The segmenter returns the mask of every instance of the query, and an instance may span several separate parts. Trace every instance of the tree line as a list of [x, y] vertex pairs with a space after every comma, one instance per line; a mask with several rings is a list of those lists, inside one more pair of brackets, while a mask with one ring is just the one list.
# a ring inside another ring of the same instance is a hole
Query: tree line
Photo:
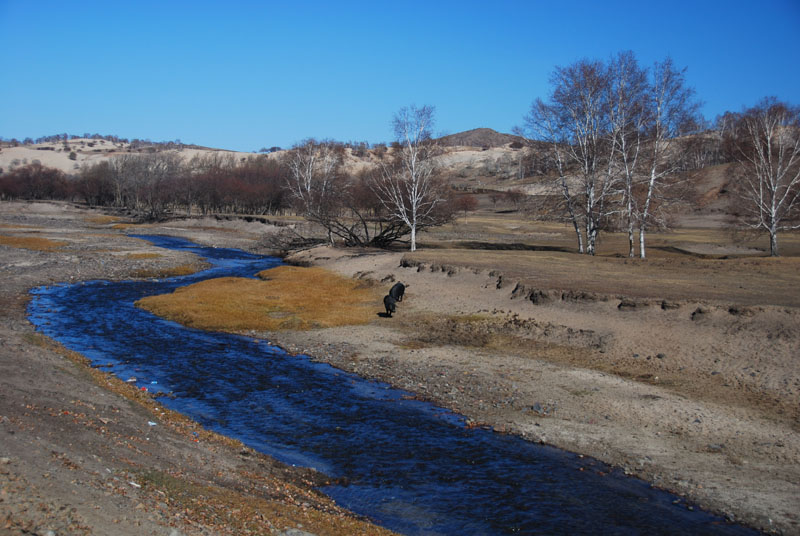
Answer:
[[732, 162], [729, 177], [741, 223], [769, 232], [771, 255], [778, 255], [777, 231], [800, 228], [800, 110], [770, 97], [740, 113], [727, 113], [717, 120], [716, 129], [706, 130], [694, 90], [686, 85], [685, 73], [668, 58], [647, 68], [641, 66], [632, 52], [622, 52], [607, 61], [585, 59], [555, 70], [550, 78], [551, 92], [546, 100], [536, 98], [517, 133], [529, 139], [548, 143], [551, 164], [546, 168], [559, 195], [558, 208], [574, 228], [579, 253], [595, 254], [600, 230], [622, 228], [628, 233], [629, 256], [646, 257], [646, 231], [665, 226], [672, 207], [690, 187], [688, 171], [723, 162]]
[[413, 251], [419, 232], [433, 225], [440, 225], [452, 219], [454, 211], [464, 204], [455, 205], [453, 192], [435, 164], [438, 148], [431, 135], [434, 118], [434, 108], [413, 106], [399, 111], [393, 122], [398, 139], [388, 150], [384, 145], [374, 153], [377, 162], [354, 172], [344, 166], [348, 145], [332, 141], [305, 140], [279, 155], [256, 155], [240, 160], [230, 153], [214, 152], [196, 156], [188, 160], [175, 151], [119, 155], [82, 168], [75, 178], [67, 177], [63, 172], [34, 163], [0, 175], [0, 199], [80, 199], [91, 206], [106, 206], [132, 211], [139, 219], [147, 221], [160, 220], [172, 215], [246, 214], [255, 215], [275, 214], [292, 211], [322, 228], [331, 243], [338, 242], [348, 246], [386, 246], [399, 241], [408, 241]]
[[[526, 172], [552, 181], [554, 196], [538, 196], [534, 214], [560, 214], [573, 228], [579, 253], [595, 254], [601, 230], [623, 230], [628, 234], [629, 256], [646, 257], [647, 231], [666, 227], [672, 208], [683, 200], [691, 185], [691, 170], [728, 162], [729, 184], [737, 204], [733, 208], [741, 223], [769, 234], [771, 255], [778, 255], [777, 232], [800, 228], [800, 109], [770, 97], [738, 113], [725, 113], [710, 129], [698, 112], [699, 103], [684, 74], [669, 58], [643, 68], [632, 52], [622, 52], [606, 61], [585, 59], [553, 70], [548, 98], [535, 100], [516, 133], [526, 138], [530, 155], [525, 164]], [[0, 198], [81, 198], [89, 204], [130, 209], [143, 219], [157, 220], [178, 212], [203, 214], [220, 213], [276, 214], [291, 210], [321, 227], [332, 244], [385, 246], [403, 240], [415, 249], [419, 231], [452, 220], [455, 211], [474, 208], [473, 202], [454, 194], [436, 160], [442, 149], [431, 136], [436, 111], [430, 106], [401, 108], [393, 117], [394, 140], [388, 145], [308, 139], [277, 155], [278, 147], [263, 150], [268, 153], [237, 160], [230, 153], [216, 152], [186, 160], [174, 152], [120, 155], [83, 169], [73, 181], [59, 171], [34, 164], [0, 175]], [[354, 172], [344, 162], [347, 151], [370, 162]], [[522, 190], [511, 190], [504, 197], [518, 207], [527, 201]]]

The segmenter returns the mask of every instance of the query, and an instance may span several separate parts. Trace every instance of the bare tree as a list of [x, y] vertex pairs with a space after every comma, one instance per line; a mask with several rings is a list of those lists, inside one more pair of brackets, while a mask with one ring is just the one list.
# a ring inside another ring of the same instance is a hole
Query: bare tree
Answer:
[[467, 217], [467, 213], [471, 211], [475, 211], [478, 207], [478, 200], [476, 196], [472, 194], [466, 194], [458, 197], [454, 200], [453, 209], [464, 212], [464, 219], [466, 223]]
[[443, 189], [434, 174], [434, 157], [437, 147], [431, 137], [435, 110], [433, 106], [411, 107], [404, 107], [394, 115], [393, 128], [397, 143], [393, 152], [395, 158], [389, 162], [381, 162], [381, 175], [373, 184], [373, 189], [390, 216], [404, 223], [409, 229], [411, 251], [416, 251], [416, 233], [426, 226], [440, 223], [442, 214], [437, 210], [447, 201]]
[[595, 253], [598, 233], [615, 215], [623, 217], [628, 235], [629, 256], [635, 256], [634, 231], [638, 226], [640, 257], [645, 258], [645, 230], [657, 221], [655, 209], [668, 206], [665, 192], [682, 163], [675, 150], [677, 137], [692, 130], [696, 125], [697, 107], [693, 90], [685, 86], [683, 71], [676, 70], [669, 59], [655, 65], [651, 72], [641, 68], [632, 52], [622, 52], [608, 62], [583, 60], [564, 68], [557, 68], [551, 79], [553, 90], [548, 103], [538, 98], [533, 104], [520, 133], [532, 138], [548, 142], [556, 174], [556, 185], [561, 194], [563, 204], [576, 232], [579, 252]]
[[541, 140], [552, 143], [558, 174], [558, 184], [563, 194], [570, 217], [578, 235], [579, 251], [588, 253], [595, 255], [598, 235], [605, 221], [614, 211], [613, 200], [619, 193], [618, 149], [611, 136], [610, 110], [611, 100], [609, 67], [599, 61], [582, 60], [566, 67], [557, 67], [551, 78], [553, 88], [549, 104], [537, 99], [525, 119], [526, 128]]
[[663, 188], [672, 185], [675, 181], [666, 180], [679, 170], [681, 159], [676, 157], [674, 149], [679, 145], [679, 137], [695, 130], [699, 124], [698, 109], [700, 104], [695, 99], [693, 89], [686, 86], [684, 75], [686, 69], [677, 70], [671, 59], [667, 57], [665, 61], [655, 63], [651, 75], [647, 99], [645, 104], [648, 123], [645, 163], [647, 163], [643, 203], [638, 212], [640, 258], [646, 258], [645, 241], [646, 230], [654, 218], [653, 203], [656, 198], [665, 199]]
[[779, 101], [771, 96], [738, 115], [730, 130], [726, 144], [731, 155], [739, 165], [735, 167], [736, 179], [734, 187], [742, 201], [743, 219], [750, 227], [766, 231], [770, 238], [770, 256], [779, 256], [777, 232], [800, 228], [797, 218], [800, 214], [800, 108]]
[[578, 201], [571, 189], [571, 184], [567, 171], [567, 157], [568, 135], [561, 122], [555, 106], [549, 105], [540, 99], [536, 99], [533, 104], [529, 113], [525, 117], [525, 126], [516, 130], [519, 135], [547, 142], [552, 153], [552, 158], [556, 165], [557, 174], [556, 179], [556, 184], [561, 195], [564, 206], [575, 231], [578, 245], [578, 250], [582, 255], [585, 251], [582, 232], [583, 220], [576, 206]]
[[340, 171], [342, 156], [333, 143], [326, 141], [319, 142], [313, 139], [308, 139], [292, 148], [285, 157], [285, 164], [289, 170], [286, 186], [298, 210], [308, 219], [323, 226], [327, 230], [329, 242], [333, 245], [332, 221], [336, 218], [339, 205], [337, 198], [344, 194]]
[[610, 62], [609, 73], [610, 93], [610, 116], [611, 138], [619, 158], [619, 162], [624, 188], [624, 213], [629, 245], [629, 257], [634, 257], [635, 253], [634, 239], [635, 209], [634, 187], [638, 170], [639, 158], [645, 137], [644, 126], [647, 120], [646, 109], [646, 98], [648, 89], [646, 72], [641, 68], [632, 52], [628, 51], [620, 54]]

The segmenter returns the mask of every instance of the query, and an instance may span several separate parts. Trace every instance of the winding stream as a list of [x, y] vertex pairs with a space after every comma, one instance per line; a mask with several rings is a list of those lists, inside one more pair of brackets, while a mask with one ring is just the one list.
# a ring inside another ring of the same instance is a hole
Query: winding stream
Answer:
[[210, 429], [235, 438], [286, 463], [312, 467], [345, 483], [322, 489], [338, 503], [389, 528], [408, 535], [549, 534], [754, 534], [750, 530], [697, 510], [690, 511], [676, 496], [654, 489], [641, 480], [626, 477], [596, 461], [486, 430], [466, 428], [462, 417], [432, 405], [409, 399], [408, 393], [377, 382], [368, 381], [303, 356], [292, 356], [266, 342], [246, 337], [188, 329], [139, 309], [132, 304], [142, 296], [172, 292], [177, 287], [215, 277], [230, 276], [251, 277], [257, 272], [280, 264], [280, 260], [228, 249], [205, 248], [180, 239], [160, 236], [139, 236], [161, 247], [191, 251], [207, 259], [213, 267], [198, 274], [170, 279], [118, 282], [97, 281], [34, 288], [28, 316], [40, 331], [99, 364], [113, 364], [112, 371], [124, 379], [135, 375], [139, 386], [175, 393], [175, 399], [160, 399], [164, 405], [188, 415]]

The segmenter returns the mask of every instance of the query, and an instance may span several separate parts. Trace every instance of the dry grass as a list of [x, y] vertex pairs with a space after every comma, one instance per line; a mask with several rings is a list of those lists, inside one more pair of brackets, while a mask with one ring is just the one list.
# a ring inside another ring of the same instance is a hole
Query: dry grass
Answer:
[[406, 262], [412, 264], [423, 263], [423, 269], [443, 266], [451, 271], [461, 268], [501, 273], [506, 284], [519, 282], [532, 289], [548, 290], [553, 289], [637, 298], [710, 301], [748, 305], [779, 305], [800, 307], [800, 257], [762, 258], [706, 259], [676, 255], [646, 260], [580, 255], [571, 253], [526, 251], [477, 251], [462, 249], [434, 250], [422, 250], [405, 256]]
[[38, 237], [0, 235], [0, 245], [23, 249], [38, 251], [53, 251], [67, 245], [67, 242]]
[[381, 297], [378, 291], [362, 282], [342, 277], [324, 269], [282, 266], [258, 274], [264, 281], [242, 278], [222, 278], [205, 281], [179, 289], [172, 294], [148, 297], [138, 301], [137, 305], [156, 314], [195, 328], [233, 332], [240, 332], [252, 330], [269, 331], [290, 329], [302, 330], [369, 323], [380, 309]]
[[780, 233], [781, 258], [768, 258], [768, 238], [763, 235], [733, 235], [728, 229], [687, 227], [668, 232], [649, 233], [648, 260], [629, 259], [626, 233], [601, 233], [597, 256], [578, 255], [574, 231], [568, 224], [531, 221], [519, 213], [495, 213], [480, 211], [469, 216], [467, 223], [459, 221], [425, 233], [422, 249], [404, 256], [410, 264], [423, 263], [423, 268], [455, 273], [459, 269], [474, 269], [502, 274], [505, 284], [520, 282], [531, 289], [576, 291], [602, 295], [681, 300], [704, 300], [745, 305], [779, 305], [800, 307], [800, 233]]
[[0, 224], [0, 229], [16, 229], [35, 230], [33, 229], [40, 230], [44, 228], [35, 226], [28, 225], [6, 224]]
[[152, 228], [156, 226], [156, 224], [147, 224], [125, 223], [116, 223], [111, 226], [112, 229], [123, 230], [135, 229], [140, 228]]
[[182, 512], [189, 512], [193, 519], [217, 530], [222, 534], [272, 535], [278, 530], [294, 529], [299, 526], [316, 534], [341, 535], [363, 534], [388, 535], [393, 533], [354, 517], [322, 496], [282, 480], [251, 473], [241, 474], [246, 481], [252, 481], [252, 489], [244, 489], [240, 486], [223, 486], [194, 482], [182, 474], [173, 475], [162, 471], [139, 471], [138, 480], [142, 482], [146, 490], [158, 492], [172, 508]]
[[154, 253], [128, 253], [126, 256], [131, 259], [152, 259], [156, 258], [163, 257], [163, 255], [159, 253]]

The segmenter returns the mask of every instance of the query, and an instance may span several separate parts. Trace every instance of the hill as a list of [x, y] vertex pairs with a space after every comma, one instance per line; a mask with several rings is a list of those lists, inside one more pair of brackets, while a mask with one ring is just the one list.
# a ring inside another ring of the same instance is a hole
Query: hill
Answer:
[[525, 141], [523, 137], [501, 133], [489, 128], [478, 128], [450, 135], [444, 136], [438, 139], [439, 143], [444, 146], [462, 146], [488, 148], [502, 147], [515, 142], [525, 145]]
[[227, 152], [241, 157], [256, 153], [238, 153], [194, 145], [158, 143], [119, 141], [104, 139], [75, 138], [62, 141], [45, 141], [41, 143], [13, 144], [6, 142], [0, 143], [0, 174], [11, 171], [16, 168], [37, 162], [45, 166], [58, 169], [68, 174], [77, 174], [83, 165], [91, 165], [112, 157], [123, 154], [141, 154], [166, 151], [179, 153], [187, 160], [196, 155], [217, 152]]

